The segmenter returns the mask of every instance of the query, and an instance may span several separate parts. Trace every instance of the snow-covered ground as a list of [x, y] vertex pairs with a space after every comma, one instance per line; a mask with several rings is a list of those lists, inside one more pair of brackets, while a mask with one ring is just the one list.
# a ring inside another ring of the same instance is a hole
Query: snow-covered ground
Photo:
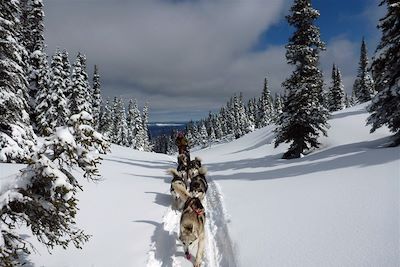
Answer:
[[[204, 266], [352, 266], [400, 266], [400, 148], [384, 148], [390, 134], [385, 128], [369, 135], [369, 127], [365, 126], [366, 113], [362, 105], [333, 114], [327, 138], [321, 138], [322, 148], [302, 158], [288, 161], [280, 159], [287, 146], [273, 147], [273, 127], [263, 128], [230, 143], [223, 144], [191, 153], [201, 157], [209, 170], [209, 189], [206, 202], [207, 223], [206, 227], [207, 241]], [[160, 154], [141, 152], [113, 145], [112, 153], [106, 156], [100, 169], [104, 180], [97, 183], [83, 181], [85, 191], [80, 194], [80, 211], [78, 215], [78, 225], [93, 236], [81, 251], [72, 247], [68, 250], [56, 249], [51, 256], [42, 246], [37, 245], [40, 254], [30, 256], [35, 266], [83, 266], [192, 266], [185, 258], [182, 247], [178, 240], [179, 214], [170, 209], [169, 179], [164, 170], [176, 166], [174, 157]], [[0, 164], [0, 187], [5, 180], [10, 180], [21, 165]]]

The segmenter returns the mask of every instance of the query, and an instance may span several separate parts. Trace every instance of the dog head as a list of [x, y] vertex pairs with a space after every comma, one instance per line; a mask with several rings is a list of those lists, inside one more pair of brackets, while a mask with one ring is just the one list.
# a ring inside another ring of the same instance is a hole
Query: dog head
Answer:
[[185, 154], [179, 154], [178, 157], [178, 165], [187, 166], [187, 162], [188, 158], [187, 157]]

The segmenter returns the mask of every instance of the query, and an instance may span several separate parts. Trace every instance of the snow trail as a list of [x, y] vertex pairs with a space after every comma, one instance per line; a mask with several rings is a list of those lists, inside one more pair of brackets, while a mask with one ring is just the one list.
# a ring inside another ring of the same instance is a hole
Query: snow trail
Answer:
[[209, 185], [205, 204], [206, 212], [206, 233], [207, 237], [206, 244], [206, 266], [234, 267], [238, 266], [236, 260], [234, 246], [229, 234], [227, 223], [227, 213], [224, 207], [222, 195], [218, 185], [213, 181], [209, 181], [208, 185]]
[[[214, 181], [209, 181], [209, 185], [206, 197], [204, 201], [204, 205], [206, 210], [206, 221], [205, 228], [206, 238], [205, 253], [202, 266], [213, 267], [236, 267], [237, 265], [235, 257], [234, 248], [230, 238], [226, 220], [227, 214], [224, 208], [222, 195], [218, 186]], [[149, 252], [148, 253], [147, 267], [180, 267], [193, 266], [193, 262], [197, 251], [197, 241], [190, 249], [192, 256], [191, 262], [185, 258], [183, 247], [178, 238], [179, 234], [179, 228], [181, 212], [173, 210], [170, 205], [167, 209], [162, 219], [162, 224], [155, 230]]]

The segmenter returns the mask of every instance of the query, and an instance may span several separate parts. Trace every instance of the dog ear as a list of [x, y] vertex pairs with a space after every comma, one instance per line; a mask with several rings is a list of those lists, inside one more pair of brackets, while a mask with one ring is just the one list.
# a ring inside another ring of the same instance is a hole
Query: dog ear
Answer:
[[204, 167], [201, 167], [199, 170], [199, 174], [203, 175], [207, 174], [207, 170], [208, 171], [206, 167], [202, 166]]
[[178, 176], [179, 178], [179, 174], [177, 170], [173, 168], [170, 168], [166, 170], [167, 174], [173, 175], [174, 176]]

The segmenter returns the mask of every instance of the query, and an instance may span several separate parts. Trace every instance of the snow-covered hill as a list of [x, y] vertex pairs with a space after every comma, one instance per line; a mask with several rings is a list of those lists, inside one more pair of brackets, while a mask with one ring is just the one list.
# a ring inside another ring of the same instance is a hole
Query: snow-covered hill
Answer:
[[[230, 143], [219, 145], [192, 153], [201, 157], [209, 170], [210, 187], [207, 198], [207, 248], [204, 266], [380, 266], [400, 266], [399, 242], [400, 210], [400, 148], [384, 148], [390, 134], [385, 128], [371, 134], [365, 124], [366, 117], [365, 106], [358, 106], [334, 114], [331, 120], [327, 138], [321, 138], [322, 148], [300, 159], [287, 161], [281, 159], [285, 146], [273, 149], [273, 126], [263, 128]], [[192, 266], [184, 257], [182, 246], [177, 239], [179, 215], [170, 209], [169, 178], [165, 173], [165, 169], [176, 166], [174, 157], [160, 154], [141, 152], [113, 145], [112, 153], [106, 156], [100, 169], [104, 180], [98, 183], [84, 182], [84, 191], [80, 195], [80, 211], [77, 224], [93, 236], [82, 250], [71, 248], [66, 251], [57, 248], [51, 256], [38, 244], [39, 254], [30, 256], [35, 266], [83, 266]], [[18, 165], [0, 164], [1, 181], [9, 180], [17, 171]]]

